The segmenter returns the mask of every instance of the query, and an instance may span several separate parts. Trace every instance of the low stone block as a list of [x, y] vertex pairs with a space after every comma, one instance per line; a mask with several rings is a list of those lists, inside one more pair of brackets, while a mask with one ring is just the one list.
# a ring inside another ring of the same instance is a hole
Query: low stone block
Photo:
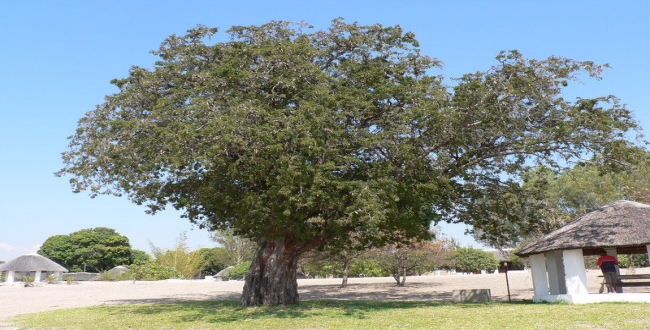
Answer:
[[454, 290], [452, 293], [452, 297], [454, 302], [487, 302], [491, 301], [491, 294], [490, 289], [470, 289], [468, 290]]

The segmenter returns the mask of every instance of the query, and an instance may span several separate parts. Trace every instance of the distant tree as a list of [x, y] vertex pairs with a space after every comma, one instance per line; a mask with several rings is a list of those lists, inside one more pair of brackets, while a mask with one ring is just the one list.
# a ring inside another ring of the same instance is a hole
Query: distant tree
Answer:
[[55, 235], [48, 238], [41, 246], [38, 253], [60, 264], [73, 272], [83, 270], [83, 260], [81, 265], [75, 265], [76, 259], [76, 252], [78, 247], [73, 245], [71, 236], [72, 234], [68, 235]]
[[215, 247], [213, 248], [202, 248], [197, 251], [198, 255], [197, 257], [201, 260], [199, 270], [204, 273], [211, 274], [215, 274], [229, 266], [234, 265], [231, 261], [231, 259], [227, 252], [225, 248], [221, 247]]
[[40, 254], [51, 259], [67, 268], [73, 272], [85, 271], [92, 272], [99, 272], [107, 270], [119, 265], [128, 265], [132, 263], [132, 250], [128, 238], [119, 234], [113, 229], [102, 227], [85, 229], [66, 235], [56, 235], [49, 238], [42, 244], [38, 252]]
[[473, 248], [459, 248], [449, 253], [449, 266], [450, 266], [458, 271], [477, 273], [483, 270], [488, 271], [493, 271], [499, 267], [499, 263], [492, 253]]
[[223, 248], [229, 257], [228, 266], [240, 264], [247, 261], [252, 261], [253, 256], [257, 248], [256, 242], [242, 236], [235, 235], [233, 230], [229, 229], [224, 229], [222, 230], [217, 230], [212, 233], [211, 238]]
[[151, 256], [144, 251], [135, 249], [131, 250], [132, 259], [131, 264], [144, 264], [152, 260]]
[[648, 255], [647, 253], [643, 254], [620, 255], [617, 257], [619, 260], [619, 267], [633, 269], [637, 267], [644, 267], [648, 266], [649, 262]]
[[405, 286], [406, 276], [418, 275], [422, 272], [427, 271], [432, 271], [440, 266], [445, 255], [445, 250], [443, 246], [440, 242], [419, 242], [415, 241], [409, 244], [399, 245], [388, 245], [378, 249], [374, 249], [376, 257], [380, 262], [380, 266], [394, 278], [398, 286]]
[[163, 266], [172, 268], [181, 274], [183, 278], [189, 279], [198, 274], [202, 261], [198, 252], [199, 251], [190, 251], [186, 244], [187, 238], [186, 232], [182, 232], [177, 239], [173, 249], [166, 249], [157, 247], [152, 243], [150, 241], [150, 247], [155, 260], [159, 264]]
[[336, 252], [328, 251], [311, 251], [302, 256], [299, 265], [299, 269], [306, 275], [316, 275], [323, 276], [332, 275], [341, 276], [342, 280], [340, 288], [346, 287], [348, 283], [349, 271], [353, 261], [360, 256], [368, 252], [365, 251], [349, 249], [344, 249]]
[[[321, 277], [339, 277], [343, 278], [343, 272], [344, 268], [341, 259], [331, 257], [330, 253], [311, 251], [304, 255], [299, 264], [299, 269], [301, 273], [310, 278]], [[363, 252], [356, 257], [350, 260], [348, 270], [348, 277], [367, 277], [387, 276], [391, 275], [381, 268], [381, 262], [370, 249]]]
[[160, 59], [150, 68], [132, 67], [127, 78], [113, 80], [120, 92], [106, 97], [105, 102], [82, 118], [63, 156], [65, 165], [58, 175], [70, 174], [73, 191], [123, 195], [154, 213], [171, 205], [204, 229], [233, 229], [235, 234], [254, 240], [258, 245], [240, 300], [241, 305], [298, 304], [296, 272], [299, 256], [312, 249], [348, 246], [348, 232], [358, 233], [358, 241], [366, 247], [405, 243], [415, 239], [428, 239], [431, 222], [450, 221], [466, 223], [482, 230], [485, 235], [500, 236], [513, 232], [508, 225], [536, 231], [540, 220], [511, 207], [534, 200], [520, 184], [522, 175], [535, 163], [560, 169], [597, 152], [603, 155], [603, 168], [608, 169], [635, 159], [633, 143], [627, 140], [628, 132], [639, 128], [631, 113], [613, 96], [569, 100], [562, 92], [583, 74], [598, 79], [604, 66], [554, 56], [544, 60], [527, 59], [517, 51], [499, 53], [494, 67], [464, 75], [446, 87], [444, 78], [431, 73], [440, 67], [440, 61], [422, 54], [416, 35], [397, 26], [347, 24], [339, 18], [325, 31], [314, 31], [308, 24], [273, 21], [259, 26], [236, 26], [227, 31], [229, 41], [210, 43], [217, 29], [200, 26], [181, 36], [169, 36], [155, 53]]
[[250, 261], [247, 261], [233, 266], [233, 268], [230, 268], [228, 273], [224, 276], [224, 279], [231, 280], [241, 280], [246, 278], [250, 271], [250, 267], [251, 263]]
[[575, 219], [604, 205], [622, 199], [635, 201], [643, 203], [650, 203], [650, 155], [643, 153], [639, 153], [637, 163], [615, 172], [602, 173], [601, 162], [598, 156], [589, 161], [582, 162], [558, 173], [547, 167], [534, 167], [524, 177], [522, 184], [522, 189], [528, 191], [527, 196], [530, 200], [526, 202], [521, 202], [521, 197], [508, 194], [500, 195], [501, 203], [510, 205], [513, 213], [518, 212], [521, 219], [525, 217], [541, 219], [540, 224], [536, 230], [530, 230], [520, 227], [517, 222], [505, 217], [490, 220], [494, 225], [501, 224], [501, 228], [507, 228], [503, 236], [487, 235], [480, 229], [473, 230], [473, 234], [476, 239], [488, 245], [503, 247], [515, 247], [567, 224]]

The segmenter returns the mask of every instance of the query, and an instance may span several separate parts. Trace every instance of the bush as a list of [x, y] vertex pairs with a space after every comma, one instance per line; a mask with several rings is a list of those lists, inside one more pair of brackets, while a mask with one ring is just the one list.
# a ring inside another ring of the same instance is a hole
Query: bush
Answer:
[[351, 262], [349, 268], [349, 276], [354, 277], [373, 277], [390, 276], [390, 273], [385, 271], [381, 266], [381, 262], [376, 259], [372, 259], [371, 257], [367, 257], [363, 259], [356, 259]]
[[114, 280], [136, 280], [151, 281], [178, 278], [183, 278], [183, 275], [172, 267], [163, 266], [153, 261], [151, 261], [144, 264], [129, 266], [130, 270], [122, 274], [116, 276]]
[[58, 282], [59, 278], [53, 274], [51, 274], [46, 277], [46, 282], [49, 284], [54, 284]]
[[241, 280], [245, 278], [245, 277], [249, 272], [251, 264], [251, 262], [246, 262], [235, 265], [233, 268], [230, 269], [228, 274], [223, 278], [226, 280]]
[[33, 287], [34, 285], [35, 278], [31, 276], [24, 276], [23, 279], [25, 288], [26, 287]]
[[647, 265], [649, 261], [647, 254], [633, 254], [631, 255], [618, 255], [617, 257], [619, 261], [619, 267], [624, 268], [630, 268], [643, 267]]
[[498, 268], [499, 263], [491, 253], [479, 249], [469, 248], [459, 248], [451, 252], [449, 259], [450, 263], [450, 266], [459, 271], [477, 273], [482, 270], [491, 271]]
[[178, 278], [184, 278], [188, 279], [196, 276], [199, 272], [202, 263], [201, 256], [197, 251], [190, 251], [186, 244], [186, 232], [182, 232], [177, 239], [174, 249], [166, 249], [158, 248], [150, 242], [150, 246], [156, 262], [161, 265], [174, 269], [181, 274]]
[[[100, 272], [98, 276], [94, 278], [94, 280], [99, 281], [117, 281], [121, 274], [117, 274], [108, 272], [109, 271]], [[132, 276], [131, 279], [133, 279]]]

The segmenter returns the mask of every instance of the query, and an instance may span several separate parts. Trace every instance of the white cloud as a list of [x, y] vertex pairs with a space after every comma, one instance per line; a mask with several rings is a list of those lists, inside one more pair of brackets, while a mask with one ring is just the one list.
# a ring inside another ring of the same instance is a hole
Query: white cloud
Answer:
[[11, 260], [22, 255], [36, 252], [40, 248], [40, 244], [38, 245], [34, 245], [29, 247], [15, 246], [11, 244], [3, 242], [0, 242], [0, 261], [5, 261]]
[[0, 242], [0, 249], [1, 251], [12, 252], [16, 251], [20, 248], [18, 248], [12, 245], [2, 242]]

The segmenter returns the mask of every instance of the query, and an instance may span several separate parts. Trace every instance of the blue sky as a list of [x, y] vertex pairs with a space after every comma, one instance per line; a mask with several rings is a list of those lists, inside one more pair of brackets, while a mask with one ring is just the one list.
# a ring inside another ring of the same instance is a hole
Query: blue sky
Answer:
[[[452, 77], [489, 68], [500, 50], [517, 49], [528, 57], [541, 59], [553, 55], [610, 64], [613, 68], [605, 72], [602, 81], [587, 81], [569, 91], [573, 94], [588, 97], [612, 94], [618, 96], [634, 113], [643, 127], [650, 126], [648, 88], [650, 80], [650, 2], [574, 1], [367, 1], [360, 0], [293, 1], [138, 1], [9, 1], [0, 3], [0, 209], [0, 260], [7, 260], [36, 250], [50, 236], [100, 226], [113, 228], [130, 239], [133, 247], [149, 252], [149, 241], [160, 247], [172, 247], [180, 232], [188, 231], [188, 245], [193, 248], [215, 246], [207, 232], [194, 228], [174, 210], [167, 210], [154, 216], [146, 215], [143, 208], [132, 204], [124, 198], [105, 196], [92, 199], [86, 194], [72, 194], [66, 178], [57, 178], [52, 174], [62, 167], [60, 154], [67, 146], [67, 137], [73, 134], [78, 119], [103, 101], [103, 96], [117, 91], [108, 81], [126, 76], [131, 65], [150, 66], [156, 59], [150, 54], [168, 34], [181, 34], [198, 24], [219, 27], [224, 31], [234, 25], [262, 24], [270, 20], [305, 21], [319, 28], [326, 28], [332, 19], [339, 17], [365, 24], [399, 25], [416, 34], [424, 54], [438, 58], [444, 63], [443, 76]], [[471, 238], [462, 235], [463, 226], [443, 226], [443, 232], [465, 244], [473, 244]]]

